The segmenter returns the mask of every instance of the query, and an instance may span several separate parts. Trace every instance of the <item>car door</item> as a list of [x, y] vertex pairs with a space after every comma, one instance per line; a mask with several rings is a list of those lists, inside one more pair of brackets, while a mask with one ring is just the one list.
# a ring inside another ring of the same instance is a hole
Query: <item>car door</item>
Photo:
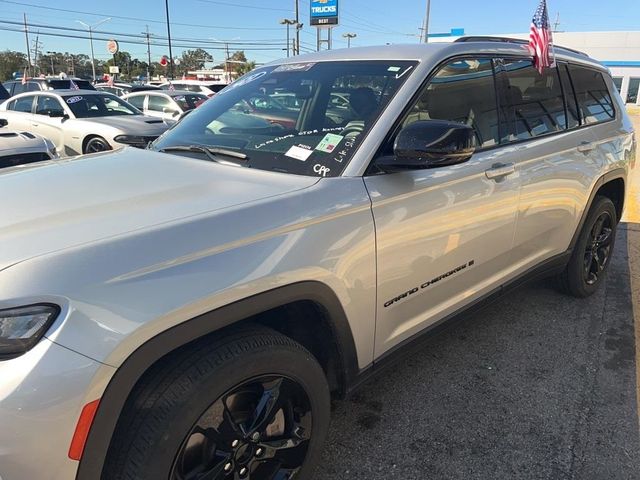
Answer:
[[[389, 174], [378, 173], [366, 176], [364, 180], [370, 194], [376, 229], [378, 280], [378, 296], [375, 353], [377, 357], [498, 286], [511, 271], [510, 262], [518, 199], [519, 180], [514, 171], [509, 152], [499, 147], [500, 137], [492, 61], [488, 58], [460, 58], [449, 61], [434, 74], [398, 128], [420, 120], [439, 119], [463, 123], [474, 127], [478, 148], [471, 159], [463, 163], [424, 170], [415, 170]], [[392, 154], [393, 137], [383, 148], [382, 155]]]
[[142, 94], [135, 94], [128, 97], [127, 97], [125, 101], [129, 103], [145, 114], [147, 114], [145, 107], [145, 100], [147, 96], [148, 95]]
[[26, 131], [32, 130], [33, 116], [32, 110], [35, 98], [35, 95], [25, 95], [11, 100], [7, 105], [7, 112], [0, 112], [0, 118], [5, 117], [8, 123], [8, 128], [13, 130]]
[[[513, 254], [514, 262], [522, 272], [567, 251], [583, 210], [588, 201], [592, 185], [602, 166], [595, 153], [595, 140], [592, 129], [578, 127], [592, 121], [584, 114], [580, 115], [572, 85], [578, 86], [582, 82], [575, 74], [571, 82], [566, 64], [559, 62], [558, 67], [545, 69], [540, 75], [529, 58], [502, 60], [499, 76], [502, 92], [506, 92], [501, 102], [506, 120], [503, 130], [510, 132], [507, 141], [511, 142], [516, 153], [514, 161], [522, 183]], [[592, 100], [598, 111], [595, 115], [601, 120], [611, 119], [613, 112], [610, 96], [606, 110], [601, 99], [595, 100], [587, 88], [580, 96]]]
[[33, 117], [33, 128], [34, 132], [46, 138], [49, 138], [55, 145], [57, 150], [60, 155], [64, 154], [64, 123], [69, 119], [63, 116], [69, 114], [56, 96], [43, 94], [37, 96], [35, 114]]
[[171, 99], [163, 95], [151, 95], [151, 93], [148, 97], [147, 110], [147, 114], [160, 118], [167, 119], [172, 119], [176, 118], [175, 111], [173, 107]]

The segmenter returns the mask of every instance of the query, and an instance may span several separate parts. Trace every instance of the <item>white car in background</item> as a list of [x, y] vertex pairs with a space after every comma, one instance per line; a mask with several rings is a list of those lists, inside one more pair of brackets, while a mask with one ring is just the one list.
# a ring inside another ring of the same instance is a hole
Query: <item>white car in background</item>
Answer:
[[6, 101], [0, 105], [0, 119], [5, 119], [12, 130], [29, 131], [49, 138], [53, 141], [60, 156], [68, 156], [119, 149], [125, 146], [144, 148], [176, 122], [164, 120], [143, 115], [139, 110], [116, 96], [105, 92], [82, 90], [60, 90], [23, 93]]
[[[43, 137], [27, 132], [20, 132], [0, 128], [0, 170], [5, 168], [34, 163], [53, 159], [58, 157], [55, 146], [52, 141]], [[6, 121], [0, 121], [0, 127], [6, 126]]]
[[179, 90], [151, 90], [145, 91], [133, 92], [125, 95], [121, 98], [141, 111], [146, 115], [165, 119], [174, 120], [179, 119], [183, 114], [196, 108], [206, 101], [209, 97], [202, 93]]
[[227, 83], [217, 81], [191, 80], [181, 80], [177, 81], [165, 82], [158, 86], [163, 90], [170, 90], [172, 85], [175, 90], [187, 90], [191, 92], [203, 93], [209, 97], [213, 96], [227, 86]]

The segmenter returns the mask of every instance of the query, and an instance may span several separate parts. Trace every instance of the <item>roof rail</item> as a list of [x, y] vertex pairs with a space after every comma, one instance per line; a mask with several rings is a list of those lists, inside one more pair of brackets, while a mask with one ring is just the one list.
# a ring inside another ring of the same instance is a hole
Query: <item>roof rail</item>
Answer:
[[[528, 45], [529, 41], [527, 40], [506, 37], [488, 36], [464, 36], [455, 40], [454, 42], [501, 42], [508, 43], [521, 44]], [[554, 45], [554, 48], [561, 49], [575, 53], [583, 56], [588, 57], [588, 55], [581, 51], [566, 47], [558, 45]]]

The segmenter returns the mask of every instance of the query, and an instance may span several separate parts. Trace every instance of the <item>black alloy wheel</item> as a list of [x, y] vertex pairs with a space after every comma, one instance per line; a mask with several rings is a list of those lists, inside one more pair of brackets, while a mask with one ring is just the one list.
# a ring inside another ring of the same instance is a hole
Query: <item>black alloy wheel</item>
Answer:
[[86, 145], [84, 151], [85, 154], [93, 153], [97, 153], [106, 151], [111, 150], [110, 146], [106, 141], [106, 140], [101, 137], [94, 137], [89, 140]]
[[590, 236], [585, 248], [584, 257], [584, 266], [585, 282], [589, 285], [593, 285], [598, 281], [599, 277], [606, 267], [610, 257], [610, 253], [613, 234], [613, 220], [609, 212], [605, 211], [599, 215], [590, 232]]
[[303, 346], [291, 338], [260, 325], [246, 324], [200, 339], [163, 357], [138, 381], [119, 417], [100, 480], [309, 480], [320, 457], [330, 422], [330, 391], [325, 373], [315, 357]]
[[294, 478], [304, 463], [313, 427], [311, 407], [307, 394], [299, 384], [288, 378], [267, 375], [252, 379], [234, 388], [222, 396], [202, 415], [185, 440], [174, 462], [170, 480], [221, 480], [225, 479], [284, 480]]
[[569, 262], [559, 278], [561, 287], [564, 292], [579, 298], [584, 298], [596, 292], [603, 281], [613, 254], [617, 227], [617, 213], [616, 208], [611, 199], [603, 196], [597, 196], [594, 200], [583, 226], [579, 234]]

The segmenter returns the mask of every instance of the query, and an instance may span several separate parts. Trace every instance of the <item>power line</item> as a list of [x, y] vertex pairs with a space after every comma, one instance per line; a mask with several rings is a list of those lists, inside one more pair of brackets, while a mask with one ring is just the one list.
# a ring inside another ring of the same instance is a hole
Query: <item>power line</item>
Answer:
[[[228, 44], [236, 46], [282, 46], [286, 45], [281, 41], [277, 40], [257, 40], [235, 41], [227, 41], [193, 38], [182, 38], [178, 37], [172, 39], [180, 42], [191, 43], [196, 43], [199, 45], [223, 45]], [[93, 30], [93, 33], [106, 35], [119, 38], [126, 37], [137, 39], [144, 39], [146, 45], [146, 34], [142, 33], [138, 34], [108, 31], [104, 30]], [[27, 23], [26, 26], [33, 28], [42, 28], [52, 30], [60, 30], [68, 32], [85, 32], [85, 29], [70, 27], [62, 27], [38, 23]], [[23, 22], [0, 19], [0, 23], [12, 25], [23, 25]], [[168, 41], [168, 37], [149, 33], [149, 35], [156, 39]]]
[[[40, 35], [63, 38], [70, 38], [87, 40], [90, 37], [82, 35], [77, 35], [49, 32], [40, 32]], [[263, 47], [243, 47], [242, 50], [249, 51], [281, 51], [283, 48]], [[137, 40], [129, 40], [125, 39], [120, 41], [119, 43], [137, 45], [147, 45], [146, 40], [135, 41]], [[13, 28], [9, 27], [0, 27], [0, 31], [24, 33], [24, 29]], [[176, 48], [193, 49], [195, 45], [173, 44]], [[206, 49], [213, 50], [225, 50], [225, 46], [210, 46]], [[153, 43], [150, 45], [161, 47], [168, 47], [168, 43]], [[105, 42], [111, 39], [104, 37], [98, 38], [94, 37], [94, 40], [105, 41]]]
[[[138, 21], [144, 23], [152, 23], [165, 25], [167, 21], [157, 20], [153, 20], [136, 17], [124, 16], [93, 12], [81, 11], [58, 8], [8, 0], [0, 0], [0, 3], [5, 3], [47, 10], [86, 15], [98, 16], [102, 17], [107, 16], [120, 19]], [[173, 25], [201, 28], [214, 29], [239, 30], [267, 30], [271, 31], [280, 30], [278, 27], [236, 27], [196, 24], [172, 22]]]

